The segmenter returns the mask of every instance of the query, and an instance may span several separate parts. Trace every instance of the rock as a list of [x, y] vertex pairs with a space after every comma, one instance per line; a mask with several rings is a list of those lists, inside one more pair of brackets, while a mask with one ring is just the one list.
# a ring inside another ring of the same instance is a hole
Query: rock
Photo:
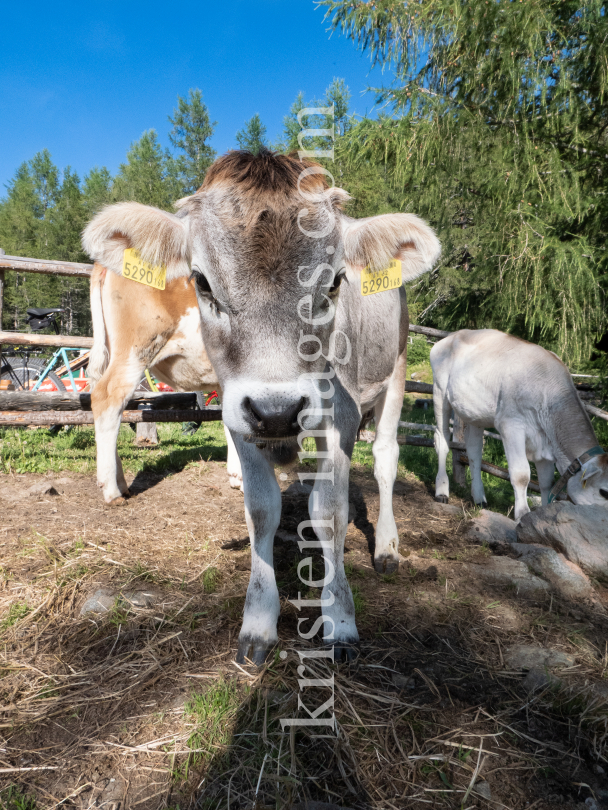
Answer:
[[434, 501], [432, 501], [428, 504], [430, 511], [444, 516], [451, 515], [463, 517], [463, 509], [459, 506], [452, 504], [446, 504]]
[[80, 613], [81, 617], [91, 613], [100, 614], [108, 612], [114, 604], [116, 599], [116, 594], [112, 591], [106, 588], [100, 588], [85, 602], [81, 609]]
[[466, 534], [466, 539], [472, 542], [480, 544], [484, 543], [493, 548], [510, 544], [516, 542], [517, 538], [515, 522], [503, 515], [489, 510], [483, 509], [478, 517], [474, 518], [471, 522]]
[[589, 688], [595, 698], [599, 698], [601, 700], [608, 700], [608, 681], [601, 681], [594, 684]]
[[530, 693], [543, 689], [552, 684], [559, 685], [559, 680], [553, 677], [545, 671], [536, 667], [530, 669], [523, 681], [523, 685], [525, 690]]
[[540, 544], [552, 547], [593, 576], [608, 576], [608, 508], [598, 505], [578, 505], [568, 502], [560, 502], [551, 504], [523, 516], [517, 527], [517, 538], [520, 543], [531, 544]]
[[544, 580], [534, 576], [523, 562], [506, 557], [491, 557], [485, 565], [468, 565], [468, 570], [474, 576], [502, 586], [513, 586], [517, 593], [524, 596], [533, 597], [549, 590], [549, 586]]
[[570, 600], [583, 599], [593, 600], [596, 595], [589, 579], [579, 567], [551, 548], [532, 544], [514, 543], [511, 548], [518, 554], [518, 558], [527, 564], [532, 571], [550, 583], [556, 593]]
[[486, 781], [482, 781], [475, 784], [473, 791], [484, 798], [488, 800], [492, 800], [492, 795], [491, 790], [489, 785]]
[[575, 657], [557, 650], [531, 645], [514, 645], [506, 648], [504, 658], [507, 667], [512, 670], [525, 669], [531, 670], [535, 668], [543, 670], [560, 667], [567, 667], [572, 666], [575, 662]]
[[121, 596], [135, 607], [138, 608], [146, 608], [150, 607], [156, 603], [158, 599], [158, 594], [152, 591], [142, 591], [134, 591], [122, 592]]
[[396, 673], [392, 673], [391, 678], [393, 684], [400, 689], [410, 689], [415, 688], [415, 682], [413, 678], [408, 676], [403, 675], [395, 672]]
[[46, 495], [55, 496], [59, 495], [58, 491], [57, 491], [52, 482], [48, 481], [44, 481], [33, 485], [27, 490], [28, 495], [33, 496], [44, 496]]

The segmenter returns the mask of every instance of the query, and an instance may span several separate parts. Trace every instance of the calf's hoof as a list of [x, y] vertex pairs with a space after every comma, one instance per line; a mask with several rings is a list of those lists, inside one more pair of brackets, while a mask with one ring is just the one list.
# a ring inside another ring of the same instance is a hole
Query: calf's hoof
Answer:
[[435, 501], [440, 503], [447, 504], [449, 501], [449, 496], [443, 495], [435, 495], [434, 499]]
[[266, 661], [274, 645], [260, 640], [249, 638], [239, 639], [238, 647], [235, 661], [240, 665], [252, 663], [257, 667], [262, 667]]
[[126, 499], [124, 496], [120, 496], [110, 500], [106, 502], [108, 506], [119, 506], [123, 505], [126, 501]]
[[385, 555], [374, 558], [374, 567], [376, 572], [380, 574], [389, 575], [398, 571], [399, 567], [399, 562], [398, 558]]
[[334, 663], [350, 663], [356, 660], [360, 653], [358, 642], [337, 642], [332, 645], [328, 645], [329, 647], [333, 647]]
[[234, 475], [229, 475], [229, 484], [232, 489], [238, 489], [243, 493], [243, 482], [241, 477]]
[[475, 507], [479, 507], [483, 509], [487, 509], [488, 508], [488, 504], [487, 501], [483, 501], [479, 503], [475, 503]]

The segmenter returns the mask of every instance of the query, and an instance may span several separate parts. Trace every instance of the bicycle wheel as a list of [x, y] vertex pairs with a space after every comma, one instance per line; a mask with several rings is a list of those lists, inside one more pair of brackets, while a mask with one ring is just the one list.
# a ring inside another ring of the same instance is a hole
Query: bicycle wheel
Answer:
[[[15, 391], [30, 391], [42, 374], [47, 364], [44, 360], [36, 358], [14, 358], [4, 364], [0, 370], [0, 380], [9, 380], [13, 383]], [[57, 375], [52, 371], [47, 374], [43, 383], [46, 392], [63, 392], [67, 390]]]

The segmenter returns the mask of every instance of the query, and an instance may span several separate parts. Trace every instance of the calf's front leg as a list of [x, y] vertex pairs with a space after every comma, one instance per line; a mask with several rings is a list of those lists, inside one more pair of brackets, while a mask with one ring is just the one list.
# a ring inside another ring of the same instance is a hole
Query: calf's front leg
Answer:
[[[316, 441], [319, 458], [317, 477], [309, 499], [309, 513], [317, 540], [300, 543], [303, 554], [307, 548], [322, 548], [325, 562], [325, 577], [321, 585], [321, 609], [324, 620], [323, 627], [323, 639], [325, 644], [334, 648], [334, 660], [351, 659], [356, 655], [355, 647], [358, 643], [359, 637], [355, 621], [355, 610], [353, 596], [344, 571], [344, 545], [348, 522], [348, 491], [350, 463], [359, 415], [355, 413], [354, 430], [340, 432], [335, 428], [327, 428], [325, 437], [317, 437]], [[314, 583], [305, 583], [315, 587]]]
[[526, 456], [525, 443], [525, 432], [516, 424], [497, 425], [503, 438], [503, 442], [508, 465], [509, 477], [514, 490], [515, 500], [514, 518], [517, 523], [524, 515], [530, 511], [527, 499], [527, 489], [530, 479], [530, 467]]
[[449, 503], [449, 481], [446, 464], [449, 451], [450, 431], [449, 423], [451, 411], [451, 407], [446, 395], [435, 382], [433, 393], [434, 409], [436, 424], [434, 439], [435, 448], [438, 458], [438, 471], [435, 484], [435, 502]]
[[128, 493], [128, 489], [117, 450], [117, 441], [121, 420], [121, 415], [127, 400], [131, 397], [145, 370], [145, 365], [133, 354], [126, 357], [113, 359], [93, 389], [91, 396], [91, 404], [94, 420], [97, 451], [97, 476], [98, 484], [102, 490], [105, 502], [110, 505], [122, 504]]
[[248, 659], [258, 666], [263, 665], [268, 653], [278, 641], [277, 622], [280, 610], [280, 603], [273, 565], [273, 549], [274, 537], [280, 521], [281, 507], [281, 492], [275, 476], [273, 466], [256, 446], [246, 442], [237, 434], [232, 434], [242, 469], [246, 520], [251, 542], [251, 572], [246, 598], [242, 625], [239, 637], [236, 661], [242, 664]]
[[384, 397], [375, 407], [376, 437], [373, 445], [374, 473], [379, 489], [379, 515], [376, 527], [374, 561], [375, 570], [379, 573], [390, 574], [398, 570], [399, 564], [398, 546], [399, 538], [393, 511], [393, 490], [398, 468], [399, 454], [399, 446], [397, 440], [398, 423], [403, 405], [406, 371], [406, 358], [404, 353], [398, 360]]
[[483, 428], [478, 428], [468, 423], [465, 430], [465, 444], [469, 460], [471, 475], [471, 486], [472, 498], [475, 505], [483, 508], [487, 508], [487, 503], [481, 475], [481, 465], [482, 461], [484, 437], [483, 436]]

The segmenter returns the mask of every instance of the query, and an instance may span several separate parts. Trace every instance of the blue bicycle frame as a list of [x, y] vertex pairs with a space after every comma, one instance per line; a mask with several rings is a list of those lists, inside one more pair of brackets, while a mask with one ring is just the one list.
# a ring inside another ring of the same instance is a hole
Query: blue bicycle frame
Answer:
[[39, 387], [53, 368], [58, 358], [62, 359], [67, 370], [74, 393], [78, 391], [73, 373], [69, 364], [70, 362], [67, 355], [67, 351], [78, 351], [78, 349], [73, 349], [61, 347], [55, 353], [45, 368], [42, 374], [33, 387], [32, 392], [37, 391]]

